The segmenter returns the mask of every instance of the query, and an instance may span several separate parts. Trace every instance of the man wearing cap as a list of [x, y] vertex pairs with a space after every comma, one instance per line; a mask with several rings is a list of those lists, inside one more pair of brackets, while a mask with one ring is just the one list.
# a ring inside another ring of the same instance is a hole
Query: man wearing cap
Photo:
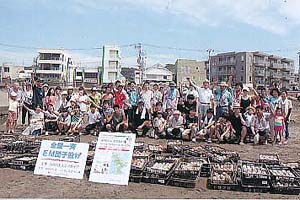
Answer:
[[171, 139], [182, 139], [182, 134], [184, 130], [183, 125], [184, 127], [184, 120], [182, 116], [181, 115], [180, 111], [176, 110], [172, 113], [174, 114], [169, 118], [168, 123], [167, 133], [167, 137]]
[[73, 93], [73, 86], [68, 86], [67, 91], [67, 101], [71, 101], [70, 100], [74, 94]]
[[197, 88], [199, 98], [198, 101], [198, 106], [199, 112], [202, 118], [203, 117], [204, 117], [208, 109], [212, 107], [213, 105], [213, 101], [214, 97], [212, 91], [209, 87], [209, 83], [211, 83], [207, 79], [203, 81], [203, 86], [201, 87], [196, 86], [190, 79], [188, 79], [191, 85]]
[[226, 82], [221, 82], [219, 85], [220, 89], [217, 89], [215, 92], [215, 98], [216, 104], [215, 102], [216, 108], [216, 116], [217, 120], [223, 113], [228, 113], [229, 109], [229, 106], [232, 104], [233, 100], [231, 93], [227, 90], [227, 86], [228, 86]]
[[244, 145], [244, 139], [246, 138], [247, 132], [246, 123], [242, 114], [243, 113], [240, 113], [241, 108], [239, 103], [234, 103], [233, 106], [233, 112], [229, 117], [229, 121], [231, 122], [232, 126], [233, 133], [235, 134], [236, 138], [236, 143], [239, 139], [240, 142], [239, 143], [240, 145]]
[[43, 87], [41, 80], [38, 77], [35, 81], [33, 80], [34, 82], [32, 90], [33, 88], [32, 108], [33, 110], [34, 108], [34, 111], [37, 106], [39, 106], [41, 108], [43, 108], [43, 100], [45, 96], [44, 93], [42, 86]]

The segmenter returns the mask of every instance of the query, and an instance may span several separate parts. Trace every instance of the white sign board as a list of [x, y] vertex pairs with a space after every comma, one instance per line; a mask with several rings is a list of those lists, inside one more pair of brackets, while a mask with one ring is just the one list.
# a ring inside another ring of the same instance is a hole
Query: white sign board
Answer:
[[87, 157], [88, 152], [89, 144], [83, 143], [65, 142], [59, 141], [43, 140], [40, 149], [39, 153], [34, 172], [34, 174], [39, 175], [55, 176], [68, 178], [81, 179], [83, 178]]
[[115, 133], [109, 133], [105, 132], [100, 134], [97, 142], [95, 154], [91, 170], [90, 175], [89, 181], [103, 183], [115, 184], [120, 185], [128, 185], [129, 176], [131, 164], [132, 157], [135, 141], [135, 134]]

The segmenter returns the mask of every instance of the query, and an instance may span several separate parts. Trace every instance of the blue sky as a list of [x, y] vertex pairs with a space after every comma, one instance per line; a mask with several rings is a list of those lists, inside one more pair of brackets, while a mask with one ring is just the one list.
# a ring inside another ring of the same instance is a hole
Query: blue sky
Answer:
[[[7, 44], [29, 47], [56, 48], [82, 48], [87, 49], [95, 47], [100, 47], [104, 44], [110, 44], [125, 45], [138, 43], [158, 45], [163, 48], [156, 48], [144, 45], [149, 65], [159, 62], [163, 64], [175, 62], [176, 58], [190, 58], [200, 60], [207, 59], [206, 49], [211, 48], [219, 52], [230, 51], [263, 50], [273, 54], [289, 57], [295, 60], [295, 65], [298, 65], [297, 53], [300, 49], [300, 12], [298, 12], [300, 1], [295, 0], [182, 0], [58, 0], [0, 0], [0, 44]], [[26, 49], [2, 46], [0, 45], [0, 63], [7, 62], [30, 65], [37, 51], [36, 49]], [[100, 63], [101, 52], [97, 50], [70, 50], [71, 54], [77, 63], [84, 65], [96, 65]], [[136, 58], [136, 50], [131, 46], [122, 48], [122, 63], [126, 66], [135, 64]], [[179, 48], [198, 49], [198, 52], [167, 49], [166, 46]]]

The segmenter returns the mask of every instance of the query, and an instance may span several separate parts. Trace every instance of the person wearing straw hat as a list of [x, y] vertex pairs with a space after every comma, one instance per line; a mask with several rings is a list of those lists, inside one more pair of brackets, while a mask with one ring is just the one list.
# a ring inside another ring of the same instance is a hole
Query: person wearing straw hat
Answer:
[[252, 119], [255, 117], [255, 108], [251, 106], [250, 106], [248, 107], [247, 107], [245, 112], [244, 114], [246, 125], [247, 130], [247, 134], [254, 135], [255, 135], [254, 129], [253, 131], [251, 128]]
[[209, 87], [210, 82], [208, 81], [210, 80], [206, 79], [203, 82], [203, 86], [201, 87], [199, 87], [188, 78], [189, 83], [197, 89], [198, 95], [197, 102], [198, 110], [202, 118], [203, 117], [205, 116], [208, 109], [213, 107], [213, 103], [214, 97], [212, 90]]
[[240, 145], [244, 145], [244, 140], [247, 134], [247, 132], [246, 123], [243, 116], [241, 112], [240, 113], [241, 108], [239, 103], [234, 103], [233, 106], [233, 112], [229, 117], [229, 121], [231, 122], [234, 134], [235, 134], [237, 140], [236, 143], [239, 139], [240, 142], [239, 143]]
[[7, 133], [14, 133], [15, 131], [16, 126], [17, 122], [17, 116], [19, 103], [17, 99], [17, 93], [13, 91], [10, 93], [9, 102], [8, 113], [6, 123], [6, 129]]
[[182, 116], [181, 115], [180, 111], [176, 110], [175, 110], [170, 118], [169, 117], [168, 123], [167, 134], [167, 138], [174, 139], [182, 139], [182, 134], [184, 130], [183, 126], [184, 124], [184, 120]]
[[223, 113], [228, 113], [229, 111], [229, 107], [233, 102], [233, 98], [231, 94], [227, 89], [228, 86], [226, 82], [221, 82], [219, 85], [220, 89], [215, 91], [215, 100], [216, 112], [216, 116], [217, 120]]

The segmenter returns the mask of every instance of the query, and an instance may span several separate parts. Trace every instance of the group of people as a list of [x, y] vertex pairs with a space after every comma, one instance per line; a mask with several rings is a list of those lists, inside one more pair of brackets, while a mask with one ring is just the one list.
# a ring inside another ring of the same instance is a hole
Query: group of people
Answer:
[[[247, 138], [254, 138], [255, 143], [265, 144], [269, 141], [280, 144], [287, 144], [289, 136], [289, 123], [292, 110], [292, 102], [287, 97], [287, 91], [279, 91], [276, 87], [270, 90], [266, 88], [258, 92], [252, 87], [248, 87], [238, 83], [232, 86], [232, 78], [227, 82], [222, 82], [213, 88], [208, 80], [203, 81], [203, 85], [199, 86], [188, 78], [185, 85], [181, 84], [177, 87], [175, 83], [161, 84], [145, 82], [141, 85], [137, 85], [133, 82], [122, 85], [120, 81], [108, 84], [101, 90], [95, 86], [89, 92], [82, 87], [77, 88], [69, 87], [64, 90], [59, 86], [55, 87], [50, 87], [39, 79], [35, 78], [30, 82], [25, 83], [21, 86], [16, 81], [11, 87], [7, 87], [9, 103], [8, 114], [6, 126], [7, 132], [14, 133], [19, 115], [21, 115], [21, 123], [27, 128], [21, 133], [25, 135], [54, 134], [65, 134], [69, 135], [80, 134], [98, 134], [102, 131], [121, 132], [130, 132], [135, 133], [139, 136], [146, 136], [154, 138], [183, 139], [195, 142], [203, 140], [209, 143], [214, 142], [235, 143], [243, 145]], [[26, 125], [26, 116], [28, 120]]]

